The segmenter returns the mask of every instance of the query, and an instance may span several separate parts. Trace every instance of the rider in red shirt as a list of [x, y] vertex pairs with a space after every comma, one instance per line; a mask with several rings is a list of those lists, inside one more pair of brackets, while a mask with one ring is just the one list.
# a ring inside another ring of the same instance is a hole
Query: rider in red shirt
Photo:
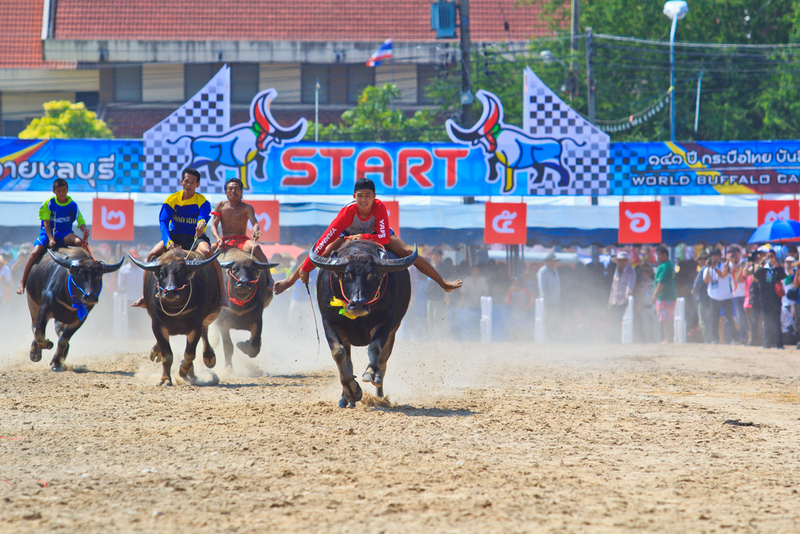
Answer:
[[[396, 236], [390, 227], [387, 211], [384, 204], [376, 198], [374, 183], [370, 179], [362, 178], [356, 181], [353, 194], [355, 201], [341, 209], [337, 216], [314, 246], [314, 253], [327, 258], [347, 240], [368, 239], [380, 244], [400, 258], [410, 255], [414, 252]], [[447, 292], [461, 287], [462, 280], [445, 281], [432, 265], [423, 256], [418, 256], [414, 264], [421, 272], [436, 282]], [[303, 264], [288, 279], [276, 282], [274, 288], [274, 294], [279, 294], [292, 286], [299, 278], [308, 283], [309, 272], [315, 267], [308, 257]]]

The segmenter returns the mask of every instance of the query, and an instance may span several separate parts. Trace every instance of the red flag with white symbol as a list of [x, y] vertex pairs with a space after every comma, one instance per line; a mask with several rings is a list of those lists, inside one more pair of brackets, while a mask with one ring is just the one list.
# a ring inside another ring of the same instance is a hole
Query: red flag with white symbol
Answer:
[[758, 226], [767, 222], [773, 222], [779, 220], [800, 220], [800, 201], [796, 200], [758, 200]]
[[390, 227], [395, 233], [399, 238], [400, 234], [400, 211], [399, 202], [395, 201], [382, 201], [387, 210], [389, 221]]
[[[258, 241], [265, 243], [277, 243], [280, 239], [280, 230], [279, 217], [280, 209], [278, 201], [248, 201], [247, 203], [253, 206], [262, 234]], [[252, 225], [248, 222], [247, 236], [252, 236]]]
[[485, 207], [485, 219], [484, 242], [488, 244], [525, 244], [527, 240], [527, 205], [523, 203], [498, 203], [486, 202]]
[[619, 224], [618, 243], [623, 244], [652, 244], [661, 243], [662, 239], [661, 224], [661, 203], [657, 201], [650, 202], [619, 202]]
[[98, 240], [129, 241], [134, 241], [134, 201], [130, 199], [112, 199], [94, 198], [92, 205], [92, 226], [90, 239]]

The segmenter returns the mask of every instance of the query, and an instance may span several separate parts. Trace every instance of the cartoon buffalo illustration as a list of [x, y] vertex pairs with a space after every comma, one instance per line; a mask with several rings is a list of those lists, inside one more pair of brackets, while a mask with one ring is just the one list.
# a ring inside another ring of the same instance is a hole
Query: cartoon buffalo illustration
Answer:
[[278, 94], [275, 89], [271, 88], [256, 95], [251, 104], [250, 113], [250, 122], [236, 125], [224, 134], [216, 136], [208, 135], [194, 137], [183, 135], [174, 140], [166, 140], [170, 144], [175, 144], [185, 137], [191, 139], [191, 160], [185, 167], [199, 168], [203, 165], [207, 168], [210, 178], [214, 178], [217, 167], [222, 166], [239, 169], [239, 179], [243, 182], [245, 189], [249, 188], [247, 178], [247, 167], [253, 161], [257, 162], [255, 176], [264, 179], [264, 165], [269, 148], [273, 145], [278, 146], [285, 142], [294, 142], [303, 138], [307, 129], [307, 120], [302, 118], [290, 128], [281, 128], [270, 113], [270, 103]]
[[533, 138], [517, 128], [503, 123], [503, 107], [497, 96], [484, 90], [479, 90], [476, 95], [483, 105], [483, 113], [478, 122], [471, 128], [467, 130], [461, 128], [452, 120], [446, 121], [446, 128], [452, 141], [482, 147], [488, 157], [489, 173], [486, 180], [493, 183], [499, 179], [497, 168], [498, 164], [503, 166], [505, 172], [502, 193], [509, 194], [516, 189], [515, 171], [531, 168], [536, 171], [537, 176], [533, 183], [543, 182], [546, 167], [554, 170], [560, 177], [558, 187], [567, 187], [570, 182], [570, 173], [561, 163], [562, 141], [554, 138]]

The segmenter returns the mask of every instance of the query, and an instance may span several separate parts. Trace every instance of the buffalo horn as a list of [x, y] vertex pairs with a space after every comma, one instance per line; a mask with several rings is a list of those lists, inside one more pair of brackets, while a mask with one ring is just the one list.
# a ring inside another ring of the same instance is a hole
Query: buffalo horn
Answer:
[[223, 251], [219, 251], [210, 258], [203, 260], [187, 260], [185, 261], [187, 268], [188, 272], [192, 272], [210, 263], [216, 259]]
[[312, 248], [309, 252], [309, 260], [317, 267], [324, 270], [328, 270], [336, 272], [343, 272], [347, 266], [348, 260], [345, 258], [328, 258], [317, 255]]
[[57, 255], [53, 253], [49, 248], [47, 251], [54, 261], [61, 266], [68, 269], [73, 265], [73, 260], [67, 259], [67, 257], [63, 255]]
[[394, 259], [384, 258], [379, 258], [375, 260], [376, 269], [382, 272], [394, 272], [407, 269], [414, 263], [418, 256], [418, 248], [415, 246], [414, 252], [410, 255], [403, 258]]
[[256, 265], [261, 269], [267, 269], [267, 270], [278, 266], [280, 264], [278, 263], [266, 263], [253, 260]]
[[128, 256], [133, 263], [138, 267], [146, 271], [157, 271], [161, 265], [158, 261], [145, 263], [140, 261], [128, 254]]
[[124, 256], [118, 263], [110, 265], [103, 263], [105, 262], [100, 262], [102, 266], [103, 272], [104, 273], [109, 273], [114, 272], [120, 269], [123, 263], [124, 263]]

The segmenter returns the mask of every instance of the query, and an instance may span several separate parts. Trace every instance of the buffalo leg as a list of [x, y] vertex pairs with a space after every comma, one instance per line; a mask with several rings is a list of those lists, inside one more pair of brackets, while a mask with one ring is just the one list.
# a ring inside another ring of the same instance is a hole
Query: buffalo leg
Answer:
[[153, 332], [156, 339], [156, 343], [151, 352], [151, 360], [158, 361], [159, 357], [162, 364], [162, 376], [159, 385], [173, 385], [171, 377], [171, 368], [173, 361], [173, 354], [169, 342], [169, 334], [164, 328], [160, 328], [153, 324]]
[[31, 345], [30, 358], [32, 361], [37, 362], [41, 360], [41, 350], [46, 349], [48, 350], [53, 348], [53, 344], [50, 340], [46, 339], [46, 326], [49, 319], [49, 306], [43, 305], [38, 308], [37, 315], [32, 325], [34, 336], [34, 340]]
[[249, 330], [251, 335], [249, 340], [237, 343], [237, 347], [251, 358], [255, 358], [259, 354], [261, 347], [262, 321], [259, 320], [250, 325], [250, 329]]
[[[379, 361], [379, 371], [381, 380], [385, 378], [387, 368], [388, 360], [392, 352], [395, 339], [396, 331], [391, 333], [391, 334], [382, 348]], [[384, 395], [382, 383], [376, 386], [376, 395], [381, 399]]]
[[80, 328], [84, 321], [79, 321], [76, 326], [69, 325], [65, 325], [62, 323], [56, 323], [62, 325], [63, 329], [58, 341], [56, 351], [50, 363], [51, 369], [54, 371], [59, 372], [63, 371], [63, 363], [67, 356], [69, 351], [69, 341], [76, 331]]
[[203, 341], [204, 348], [203, 353], [203, 357], [204, 363], [207, 368], [213, 368], [216, 364], [216, 358], [215, 353], [209, 341], [208, 336], [208, 326], [204, 326], [202, 330], [201, 336]]
[[221, 325], [217, 325], [220, 336], [222, 341], [225, 360], [225, 365], [227, 369], [231, 369], [232, 365], [233, 345], [230, 334], [230, 326], [227, 324], [223, 325], [219, 324]]
[[325, 328], [326, 332], [326, 336], [332, 353], [333, 358], [339, 370], [339, 376], [343, 389], [342, 397], [339, 403], [339, 407], [355, 407], [355, 403], [361, 400], [363, 393], [353, 374], [353, 368], [351, 358], [351, 344], [342, 341], [336, 332], [331, 328]]
[[192, 385], [196, 383], [196, 377], [193, 368], [193, 363], [196, 356], [196, 350], [202, 335], [201, 330], [193, 330], [186, 336], [187, 342], [184, 354], [184, 358], [179, 368], [179, 376], [188, 382]]

